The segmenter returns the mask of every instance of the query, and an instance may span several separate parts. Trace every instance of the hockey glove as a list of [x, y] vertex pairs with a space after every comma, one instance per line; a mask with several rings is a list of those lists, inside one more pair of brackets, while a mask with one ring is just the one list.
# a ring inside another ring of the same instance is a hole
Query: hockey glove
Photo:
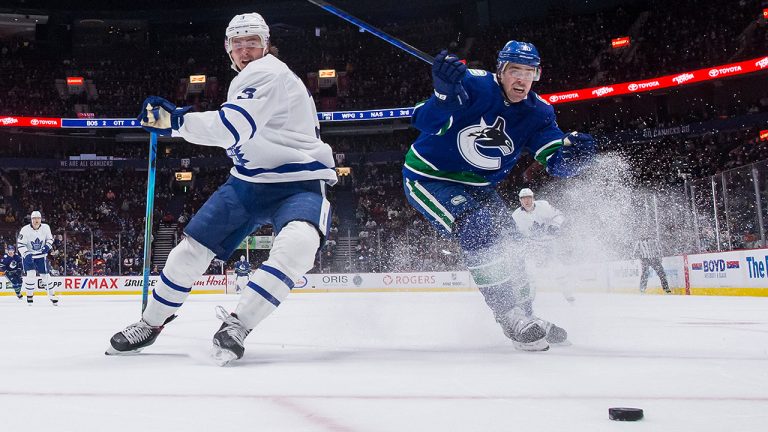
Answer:
[[461, 82], [462, 78], [466, 75], [467, 67], [464, 63], [460, 62], [457, 56], [448, 53], [447, 50], [443, 50], [436, 56], [432, 66], [432, 70], [434, 93], [439, 100], [448, 104], [455, 105], [453, 104], [464, 105], [468, 99], [468, 95]]
[[563, 137], [563, 144], [547, 161], [547, 172], [551, 175], [559, 177], [569, 177], [577, 175], [593, 162], [596, 151], [596, 144], [593, 138], [589, 134], [574, 132], [570, 132]]
[[43, 246], [41, 250], [41, 254], [48, 254], [51, 250], [50, 246], [46, 244], [46, 245]]
[[183, 115], [193, 107], [189, 106], [178, 108], [168, 100], [155, 96], [151, 96], [146, 98], [142, 105], [143, 108], [138, 117], [142, 127], [149, 132], [154, 132], [160, 135], [166, 136], [170, 136], [173, 130], [178, 130], [183, 123]]

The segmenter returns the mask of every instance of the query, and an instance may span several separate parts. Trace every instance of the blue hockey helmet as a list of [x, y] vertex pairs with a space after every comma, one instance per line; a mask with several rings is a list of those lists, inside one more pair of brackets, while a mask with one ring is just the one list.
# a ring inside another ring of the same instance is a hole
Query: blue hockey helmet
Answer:
[[6, 253], [15, 252], [16, 249], [15, 248], [13, 245], [6, 245], [5, 249], [6, 251]]
[[497, 63], [497, 71], [500, 72], [504, 65], [508, 63], [512, 63], [525, 65], [535, 67], [537, 72], [534, 81], [538, 81], [540, 77], [541, 67], [541, 59], [537, 48], [531, 43], [512, 40], [505, 44], [503, 48], [498, 52]]

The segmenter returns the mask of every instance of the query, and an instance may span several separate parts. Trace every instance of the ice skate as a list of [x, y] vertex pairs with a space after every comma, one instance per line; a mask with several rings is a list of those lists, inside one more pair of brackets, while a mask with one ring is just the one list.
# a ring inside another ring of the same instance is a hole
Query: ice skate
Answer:
[[235, 313], [230, 314], [221, 306], [216, 306], [217, 317], [224, 322], [214, 335], [211, 355], [215, 362], [220, 366], [224, 366], [228, 364], [233, 360], [242, 358], [244, 353], [244, 340], [251, 331], [245, 328]]
[[143, 319], [136, 323], [130, 325], [120, 332], [116, 333], [110, 340], [110, 345], [105, 352], [106, 355], [127, 355], [139, 353], [144, 348], [153, 344], [164, 327], [164, 325], [176, 318], [176, 315], [171, 315], [162, 326], [149, 326]]
[[549, 349], [549, 344], [546, 339], [547, 333], [546, 326], [546, 322], [533, 316], [527, 316], [516, 307], [499, 321], [506, 336], [512, 340], [516, 349], [524, 351], [545, 351]]
[[33, 304], [33, 297], [31, 296], [27, 296], [27, 302], [28, 306], [32, 306]]
[[550, 345], [559, 346], [567, 346], [572, 344], [567, 340], [568, 335], [566, 330], [552, 323], [542, 319], [538, 319], [544, 323], [544, 328], [546, 335], [545, 339]]
[[51, 298], [52, 305], [54, 306], [58, 306], [59, 299], [57, 298]]

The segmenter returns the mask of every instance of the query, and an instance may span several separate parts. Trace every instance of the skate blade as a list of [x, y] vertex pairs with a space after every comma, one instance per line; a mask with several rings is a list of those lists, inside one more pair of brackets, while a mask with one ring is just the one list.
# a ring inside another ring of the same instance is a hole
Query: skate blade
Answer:
[[119, 351], [115, 349], [110, 345], [105, 351], [105, 355], [112, 356], [127, 356], [139, 354], [143, 349], [143, 347], [135, 350], [125, 351]]
[[529, 352], [541, 352], [549, 350], [550, 346], [546, 340], [542, 338], [542, 339], [533, 342], [525, 343], [513, 341], [513, 345], [517, 350]]
[[568, 340], [566, 340], [562, 342], [548, 342], [550, 346], [557, 347], [565, 347], [570, 346], [573, 344]]
[[237, 358], [236, 354], [231, 351], [222, 348], [216, 345], [214, 345], [211, 350], [211, 357], [215, 363], [219, 366], [227, 366], [231, 362]]

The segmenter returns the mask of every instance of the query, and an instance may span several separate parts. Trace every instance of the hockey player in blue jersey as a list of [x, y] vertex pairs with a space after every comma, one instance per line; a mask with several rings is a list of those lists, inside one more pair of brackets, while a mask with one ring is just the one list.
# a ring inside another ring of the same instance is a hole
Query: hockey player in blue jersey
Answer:
[[457, 57], [444, 51], [436, 56], [432, 69], [434, 93], [429, 99], [416, 105], [412, 122], [421, 133], [406, 155], [403, 171], [405, 193], [410, 204], [427, 218], [439, 232], [454, 239], [462, 249], [464, 260], [475, 282], [505, 334], [519, 350], [544, 351], [552, 344], [567, 344], [567, 331], [534, 315], [532, 304], [534, 295], [525, 273], [523, 251], [519, 246], [519, 236], [509, 209], [495, 189], [498, 183], [507, 177], [524, 151], [530, 152], [551, 176], [566, 177], [576, 175], [592, 162], [595, 152], [595, 142], [589, 135], [575, 132], [565, 133], [558, 128], [553, 107], [531, 90], [531, 85], [541, 77], [540, 55], [533, 44], [511, 40], [499, 51], [495, 73], [467, 68]]
[[13, 288], [18, 299], [24, 298], [21, 292], [22, 284], [23, 263], [20, 255], [16, 254], [15, 247], [11, 245], [7, 245], [5, 249], [5, 253], [0, 263], [0, 272], [4, 272], [6, 277], [10, 281]]
[[239, 261], [236, 262], [234, 269], [236, 276], [235, 282], [236, 288], [236, 292], [239, 294], [246, 287], [251, 270], [250, 263], [246, 259], [245, 255], [241, 255]]
[[256, 13], [235, 15], [226, 29], [224, 47], [237, 74], [230, 84], [227, 100], [219, 109], [203, 112], [190, 112], [191, 107], [177, 107], [167, 100], [152, 95], [144, 101], [139, 118], [145, 130], [182, 138], [194, 144], [225, 148], [233, 163], [228, 180], [212, 194], [186, 226], [185, 237], [171, 252], [140, 320], [114, 335], [106, 354], [128, 354], [135, 353], [154, 343], [166, 323], [171, 321], [190, 293], [194, 282], [206, 271], [213, 258], [228, 259], [244, 238], [262, 225], [272, 224], [275, 235], [269, 257], [251, 274], [234, 312], [229, 313], [222, 307], [217, 307], [217, 316], [224, 322], [213, 337], [212, 355], [217, 364], [224, 365], [243, 356], [245, 339], [254, 327], [271, 313], [286, 299], [296, 280], [313, 267], [316, 253], [330, 227], [330, 204], [325, 195], [326, 187], [337, 182], [331, 147], [321, 140], [315, 103], [300, 78], [270, 51], [269, 28], [262, 16]]

